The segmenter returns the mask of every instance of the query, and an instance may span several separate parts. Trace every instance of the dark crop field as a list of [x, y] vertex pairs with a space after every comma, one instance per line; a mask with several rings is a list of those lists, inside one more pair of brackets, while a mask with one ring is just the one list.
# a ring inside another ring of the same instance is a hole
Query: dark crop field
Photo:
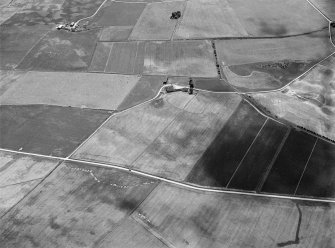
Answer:
[[207, 186], [224, 187], [226, 186], [237, 167], [265, 121], [265, 117], [260, 114], [246, 102], [242, 102], [210, 145], [195, 165], [187, 177], [186, 181], [193, 183]]
[[214, 79], [207, 78], [209, 79], [203, 78], [197, 78], [194, 80], [195, 88], [199, 89], [206, 90], [214, 92], [233, 92], [234, 90], [228, 83], [226, 79], [222, 79], [212, 78]]
[[300, 178], [302, 174], [312, 150], [317, 138], [306, 133], [297, 131], [292, 129], [283, 147], [271, 169], [270, 173], [265, 182], [262, 188], [261, 192], [266, 192], [282, 194], [294, 194]]
[[331, 198], [335, 197], [335, 145], [325, 141], [318, 139], [318, 140], [310, 159], [297, 191], [297, 195], [305, 195], [317, 197], [326, 197]]
[[238, 169], [231, 180], [228, 186], [230, 188], [245, 190], [254, 191], [256, 190], [258, 185], [262, 179], [275, 154], [279, 148], [279, 146], [289, 128], [281, 124], [270, 119], [268, 119], [267, 122], [261, 131], [250, 149], [245, 156]]
[[95, 46], [96, 41], [98, 38], [99, 30], [92, 30], [85, 32], [74, 33], [61, 30], [54, 30], [46, 35], [25, 57], [23, 61], [19, 64], [18, 68], [28, 70], [65, 71], [86, 71], [89, 65]]
[[1, 25], [0, 28], [0, 65], [1, 69], [13, 69], [18, 65], [25, 55], [37, 41], [45, 35], [48, 31], [50, 27], [44, 26], [33, 26], [23, 27], [9, 26]]
[[105, 120], [110, 114], [105, 111], [101, 111], [67, 107], [61, 107], [42, 105], [30, 105], [26, 106], [0, 106], [0, 134], [1, 132], [0, 147], [3, 148], [48, 155], [61, 156], [67, 156]]

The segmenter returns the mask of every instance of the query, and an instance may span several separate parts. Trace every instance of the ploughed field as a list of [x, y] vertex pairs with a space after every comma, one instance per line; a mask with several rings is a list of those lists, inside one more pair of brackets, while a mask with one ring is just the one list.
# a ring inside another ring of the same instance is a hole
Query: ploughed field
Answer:
[[[0, 0], [0, 248], [35, 247], [163, 248], [172, 247], [309, 247], [334, 248], [335, 194], [335, 68], [335, 28], [330, 25], [335, 16], [335, 3], [331, 0], [117, 0]], [[81, 29], [77, 32], [56, 29], [57, 24], [77, 22]], [[181, 11], [180, 19], [170, 19], [171, 12]], [[194, 84], [193, 94], [187, 93], [190, 77]]]

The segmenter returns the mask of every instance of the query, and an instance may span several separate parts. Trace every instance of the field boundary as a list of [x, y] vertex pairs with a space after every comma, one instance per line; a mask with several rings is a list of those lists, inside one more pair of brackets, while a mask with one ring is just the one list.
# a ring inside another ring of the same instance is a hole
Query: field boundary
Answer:
[[335, 47], [335, 45], [332, 38], [333, 38], [332, 35], [331, 29], [333, 28], [335, 31], [335, 27], [334, 29], [331, 25], [332, 22], [329, 22], [329, 36], [331, 44]]
[[[36, 41], [33, 45], [26, 53], [22, 58], [16, 65], [15, 67], [14, 65], [14, 69], [15, 71], [17, 67], [22, 63], [25, 58], [33, 49], [34, 48], [39, 44], [39, 42], [43, 40], [51, 31], [50, 30], [46, 32], [41, 38]], [[25, 71], [27, 70], [23, 70], [21, 71]]]
[[252, 103], [247, 99], [245, 98], [242, 99], [247, 102], [250, 105], [260, 114], [266, 118], [270, 119], [274, 121], [283, 125], [287, 126], [287, 125], [279, 120], [276, 119], [264, 113], [259, 109]]
[[[211, 42], [213, 50], [213, 51], [215, 62], [217, 69], [218, 76], [219, 80], [222, 80], [222, 76], [223, 72], [221, 72], [221, 70], [220, 63], [219, 63], [217, 54], [216, 45], [214, 40], [211, 41]], [[227, 79], [227, 82], [230, 86], [230, 84]]]
[[260, 180], [259, 183], [256, 188], [256, 192], [261, 192], [261, 190], [267, 178], [268, 177], [273, 166], [273, 165], [277, 159], [277, 158], [283, 147], [286, 142], [286, 141], [288, 137], [291, 132], [291, 128], [289, 126], [288, 129], [285, 134], [280, 144], [277, 149], [276, 153], [274, 155], [263, 176]]
[[301, 175], [295, 190], [294, 193], [295, 196], [296, 194], [302, 179], [309, 163], [311, 157], [314, 151], [316, 145], [319, 139], [317, 137], [314, 144], [314, 145], [312, 149], [308, 158], [304, 167], [304, 169]]
[[106, 73], [107, 66], [110, 58], [110, 56], [112, 52], [113, 46], [114, 48], [114, 43], [112, 43], [110, 49], [107, 60], [106, 61], [105, 67], [104, 68], [104, 72], [102, 73], [107, 74], [109, 73]]
[[323, 13], [319, 8], [315, 6], [316, 5], [309, 0], [305, 0], [316, 10], [318, 11], [316, 12], [319, 12], [328, 22], [332, 21], [324, 14]]
[[[168, 241], [164, 238], [157, 232], [147, 224], [143, 221], [142, 221], [140, 217], [135, 216], [131, 215], [130, 218], [131, 218], [147, 231], [149, 233], [155, 237], [158, 240], [162, 243], [168, 248], [177, 248], [173, 245]], [[145, 215], [144, 217], [146, 217]]]
[[7, 184], [9, 185], [4, 185], [0, 186], [0, 189], [13, 186], [27, 183], [34, 181], [43, 179], [45, 177], [38, 177], [40, 178], [29, 179], [31, 180], [22, 181], [17, 183]]

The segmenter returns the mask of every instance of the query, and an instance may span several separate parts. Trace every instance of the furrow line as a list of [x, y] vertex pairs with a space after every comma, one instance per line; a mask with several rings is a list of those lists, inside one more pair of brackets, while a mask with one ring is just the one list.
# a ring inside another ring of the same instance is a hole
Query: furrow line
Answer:
[[303, 171], [301, 175], [295, 190], [294, 193], [295, 196], [296, 194], [302, 179], [306, 170], [311, 157], [313, 153], [318, 140], [318, 138], [316, 138], [316, 140], [309, 156], [306, 163]]

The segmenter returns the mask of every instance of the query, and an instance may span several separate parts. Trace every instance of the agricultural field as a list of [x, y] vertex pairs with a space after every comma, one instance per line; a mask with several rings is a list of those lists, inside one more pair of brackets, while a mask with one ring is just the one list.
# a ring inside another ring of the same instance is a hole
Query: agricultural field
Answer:
[[10, 26], [20, 26], [22, 27], [27, 26], [42, 25], [46, 25], [53, 26], [65, 20], [60, 16], [60, 10], [64, 0], [56, 0], [51, 3], [47, 0], [40, 0], [38, 1], [33, 1], [29, 2], [29, 1], [12, 16], [7, 21], [3, 22], [3, 25]]
[[58, 164], [58, 160], [52, 159], [43, 159], [13, 154], [6, 152], [0, 151], [0, 172], [1, 170], [0, 179], [1, 180], [0, 187], [0, 215], [1, 217], [15, 205], [41, 182], [43, 178], [47, 176]]
[[63, 19], [60, 15], [60, 10], [64, 0], [58, 0], [50, 1], [46, 0], [30, 1], [14, 0], [4, 4], [0, 9], [1, 16], [0, 19], [0, 53], [1, 57], [0, 64], [1, 69], [13, 69], [18, 66], [18, 65], [29, 51], [34, 46], [58, 23], [63, 21]]
[[170, 40], [177, 24], [179, 20], [171, 20], [170, 16], [173, 11], [183, 10], [186, 3], [183, 1], [171, 1], [167, 2], [157, 3], [152, 3], [148, 5], [144, 10], [141, 16], [135, 26], [129, 38], [131, 40]]
[[250, 1], [247, 3], [243, 0], [227, 0], [227, 1], [235, 13], [240, 22], [247, 32], [250, 35], [254, 37], [280, 37], [301, 34], [321, 30], [328, 26], [328, 21], [321, 15], [305, 0], [297, 0], [293, 1], [287, 0], [260, 0]]
[[219, 40], [215, 42], [220, 63], [231, 66], [232, 65], [250, 64], [270, 61], [274, 60], [281, 61], [286, 59], [290, 59], [294, 61], [303, 61], [305, 60], [310, 61], [316, 59], [321, 60], [331, 54], [335, 50], [329, 40], [328, 30], [323, 30], [314, 33], [278, 39], [270, 39], [268, 38], [247, 40], [249, 39], [233, 40]]
[[64, 0], [60, 13], [60, 16], [68, 22], [76, 21], [82, 18], [85, 18], [94, 14], [98, 8], [104, 1], [105, 0]]
[[176, 99], [178, 102], [175, 101], [174, 106], [166, 102], [166, 98], [159, 98], [146, 104], [137, 106], [129, 110], [116, 115], [112, 118], [87, 142], [72, 156], [73, 158], [110, 163], [122, 164], [126, 166], [131, 164], [143, 151], [173, 120], [177, 114], [181, 112], [183, 108], [194, 96], [187, 97], [169, 96], [168, 98]]
[[[75, 158], [94, 161], [102, 161], [114, 164], [120, 164], [126, 167], [177, 180], [183, 180], [203, 153], [225, 123], [233, 113], [238, 106], [241, 99], [238, 95], [234, 95], [212, 96], [207, 93], [198, 94], [194, 97], [181, 92], [166, 96], [116, 115], [71, 157]], [[164, 113], [170, 113], [166, 116], [160, 114]], [[148, 128], [149, 122], [151, 122], [150, 128]], [[141, 116], [137, 115], [141, 112]]]
[[26, 246], [57, 247], [64, 246], [78, 247], [82, 246], [91, 247], [96, 246], [134, 210], [157, 185], [157, 181], [142, 177], [131, 175], [123, 172], [71, 163], [61, 163], [50, 176], [37, 186], [36, 190], [22, 200], [1, 220], [0, 237], [0, 243], [2, 247], [22, 247]]
[[143, 42], [126, 42], [124, 43], [121, 42], [117, 43], [108, 43], [110, 46], [110, 50], [108, 60], [106, 61], [105, 72], [108, 73], [135, 74], [141, 74], [143, 70], [143, 61], [145, 45]]
[[234, 11], [226, 0], [195, 0], [195, 1], [186, 1], [186, 7], [183, 18], [175, 32], [173, 39], [190, 39], [226, 37], [243, 37], [249, 35], [241, 24]]
[[[118, 107], [137, 84], [141, 84], [139, 76], [131, 75], [112, 75], [87, 73], [59, 72], [40, 72], [30, 71], [17, 80], [10, 83], [4, 84], [7, 90], [0, 95], [0, 103], [4, 105], [26, 105], [39, 104], [69, 107], [97, 109], [116, 110]], [[155, 94], [159, 91], [157, 88]]]
[[333, 181], [334, 175], [333, 165], [335, 161], [334, 151], [335, 145], [327, 141], [308, 135], [305, 133], [291, 130], [282, 148], [271, 167], [264, 183], [265, 184], [260, 185], [260, 190], [264, 192], [269, 192], [279, 194], [298, 195], [327, 198], [334, 198], [335, 194], [335, 189]]
[[221, 247], [227, 244], [242, 247], [246, 244], [252, 244], [257, 247], [282, 246], [292, 243], [302, 247], [331, 247], [335, 243], [331, 236], [334, 226], [325, 224], [333, 222], [334, 216], [333, 204], [324, 204], [278, 199], [265, 199], [261, 197], [214, 193], [205, 193], [164, 183], [158, 184], [158, 181], [124, 172], [75, 163], [63, 163], [56, 168], [49, 177], [37, 186], [35, 190], [12, 208], [1, 221], [0, 231], [1, 235], [0, 244], [6, 247], [17, 247], [28, 245], [55, 247], [71, 244], [72, 247], [88, 246], [109, 247], [152, 247], [187, 247]]
[[263, 248], [276, 247], [327, 248], [335, 247], [335, 89], [335, 30], [332, 26], [335, 16], [335, 3], [331, 0], [14, 0], [0, 0], [0, 248], [57, 248], [61, 247], [84, 248]]
[[217, 72], [211, 46], [209, 41], [186, 41], [164, 42], [160, 41], [150, 42], [135, 41], [133, 42], [100, 42], [97, 44], [89, 70], [91, 72], [103, 72], [108, 73], [131, 74], [160, 75], [183, 76], [208, 77], [217, 77]]
[[[213, 0], [208, 1], [200, 0], [188, 1], [186, 6], [185, 13], [180, 24], [175, 32], [174, 39], [207, 38], [232, 37], [282, 37], [318, 31], [325, 28], [328, 24], [326, 20], [305, 0], [291, 1], [287, 0], [283, 1], [279, 0], [274, 1], [268, 0], [258, 0], [246, 3], [244, 0], [221, 0], [223, 1]], [[323, 3], [323, 7], [325, 8], [332, 4], [328, 3]], [[327, 12], [332, 13], [333, 12], [327, 8]], [[301, 11], [296, 12], [297, 8]]]
[[[140, 248], [168, 248], [164, 241], [155, 236], [158, 234], [153, 234], [149, 231], [148, 231], [146, 226], [142, 225], [132, 218], [128, 218], [113, 232], [108, 235], [101, 243], [99, 247], [104, 248], [114, 247], [121, 248], [131, 248], [135, 247]], [[130, 238], [129, 233], [132, 233], [131, 237]]]
[[[15, 82], [22, 76], [26, 74], [26, 72], [9, 70], [0, 70], [0, 95], [4, 94], [13, 82]], [[1, 100], [0, 102], [1, 104]]]
[[120, 74], [141, 74], [143, 70], [143, 64], [145, 48], [145, 44], [142, 42], [99, 42], [96, 47], [92, 61], [89, 70], [91, 72], [119, 73]]
[[332, 1], [333, 0], [311, 0], [312, 3], [321, 10], [322, 13], [330, 19], [333, 20], [335, 20], [335, 7]]
[[206, 77], [218, 77], [212, 47], [209, 41], [203, 40], [205, 41], [185, 41], [163, 42], [158, 41], [147, 43], [145, 48], [144, 65], [143, 73], [150, 75], [160, 75], [183, 76]]
[[[228, 120], [238, 106], [241, 100], [239, 96], [235, 95], [214, 96], [198, 93], [196, 97], [191, 100], [186, 106], [164, 130], [136, 159], [132, 164], [132, 169], [143, 171], [148, 173], [178, 180], [183, 180], [191, 170], [194, 165], [201, 157], [201, 155], [211, 143], [222, 127]], [[173, 104], [173, 99], [167, 99], [167, 103]]]
[[10, 26], [0, 25], [0, 52], [1, 58], [0, 63], [1, 69], [12, 69], [16, 67], [35, 43], [39, 41], [48, 31], [50, 28], [46, 26], [32, 26], [22, 27]]
[[223, 72], [229, 83], [241, 91], [253, 91], [277, 89], [284, 86], [308, 70], [323, 59], [335, 51], [329, 40], [328, 30], [324, 30], [316, 33], [295, 37], [283, 38], [279, 40], [268, 39], [246, 40], [240, 40], [236, 41], [230, 40], [220, 40], [215, 42], [218, 55], [219, 62], [222, 66]]
[[277, 152], [281, 149], [279, 144], [285, 140], [285, 136], [289, 130], [286, 126], [280, 123], [274, 121], [269, 118], [255, 140], [253, 144], [244, 156], [227, 185], [229, 188], [246, 190], [253, 191], [258, 191], [258, 186], [262, 183], [262, 179], [266, 176], [266, 173]]
[[8, 19], [15, 14], [18, 10], [15, 8], [11, 7], [7, 7], [1, 8], [0, 6], [0, 24], [7, 20]]
[[116, 2], [108, 1], [98, 12], [95, 16], [86, 21], [88, 26], [93, 28], [96, 27], [122, 26], [134, 26], [146, 6], [146, 4], [142, 2], [137, 3], [121, 2]]
[[99, 30], [93, 30], [76, 34], [68, 32], [55, 30], [50, 32], [36, 45], [32, 49], [24, 58], [17, 68], [23, 70], [61, 71], [86, 71], [89, 65], [91, 57], [94, 51], [95, 43], [98, 38]]
[[166, 78], [165, 76], [142, 76], [136, 84], [128, 94], [119, 105], [117, 109], [121, 111], [150, 100], [154, 98], [158, 94], [161, 87], [162, 87], [162, 82], [167, 79]]
[[298, 188], [296, 193], [300, 195], [311, 195], [317, 197], [323, 197], [334, 198], [335, 194], [334, 177], [335, 177], [333, 164], [335, 160], [335, 146], [326, 141], [318, 140], [316, 144], [308, 162], [307, 167], [302, 177]]
[[302, 77], [298, 79], [281, 91], [265, 93], [257, 93], [251, 95], [257, 102], [273, 114], [279, 117], [327, 138], [335, 141], [335, 124], [334, 105], [335, 93], [334, 89], [335, 81], [335, 72], [334, 68], [335, 64], [335, 57], [333, 55], [315, 67]]
[[0, 129], [1, 136], [0, 143], [0, 148], [4, 148], [19, 151], [58, 156], [64, 157], [68, 155], [92, 133], [103, 121], [109, 117], [110, 113], [103, 111], [76, 108], [41, 105], [0, 105], [0, 120], [1, 124]]
[[106, 27], [102, 29], [101, 34], [99, 38], [99, 41], [107, 42], [120, 41], [126, 41], [128, 38], [131, 32], [133, 27], [131, 26], [112, 26], [110, 27]]
[[297, 247], [320, 247], [324, 248], [335, 246], [335, 241], [333, 237], [334, 227], [331, 223], [335, 221], [334, 204], [321, 204], [279, 199], [266, 199], [259, 197], [244, 196], [227, 194], [206, 193], [171, 185], [162, 182], [131, 216], [138, 222], [142, 223], [156, 236], [172, 247], [248, 247], [284, 247], [291, 244]]
[[309, 135], [308, 134], [295, 131], [291, 131], [285, 142], [285, 143], [270, 171], [269, 175], [266, 180], [262, 188], [262, 191], [269, 192], [285, 194], [294, 194], [297, 186], [299, 182], [300, 177], [304, 169], [317, 138]]
[[186, 181], [196, 184], [207, 186], [220, 187], [225, 187], [228, 183], [230, 179], [244, 155], [262, 127], [265, 124], [266, 118], [261, 115], [246, 102], [241, 102], [236, 110], [226, 123], [212, 142], [207, 148], [195, 165], [187, 177]]

